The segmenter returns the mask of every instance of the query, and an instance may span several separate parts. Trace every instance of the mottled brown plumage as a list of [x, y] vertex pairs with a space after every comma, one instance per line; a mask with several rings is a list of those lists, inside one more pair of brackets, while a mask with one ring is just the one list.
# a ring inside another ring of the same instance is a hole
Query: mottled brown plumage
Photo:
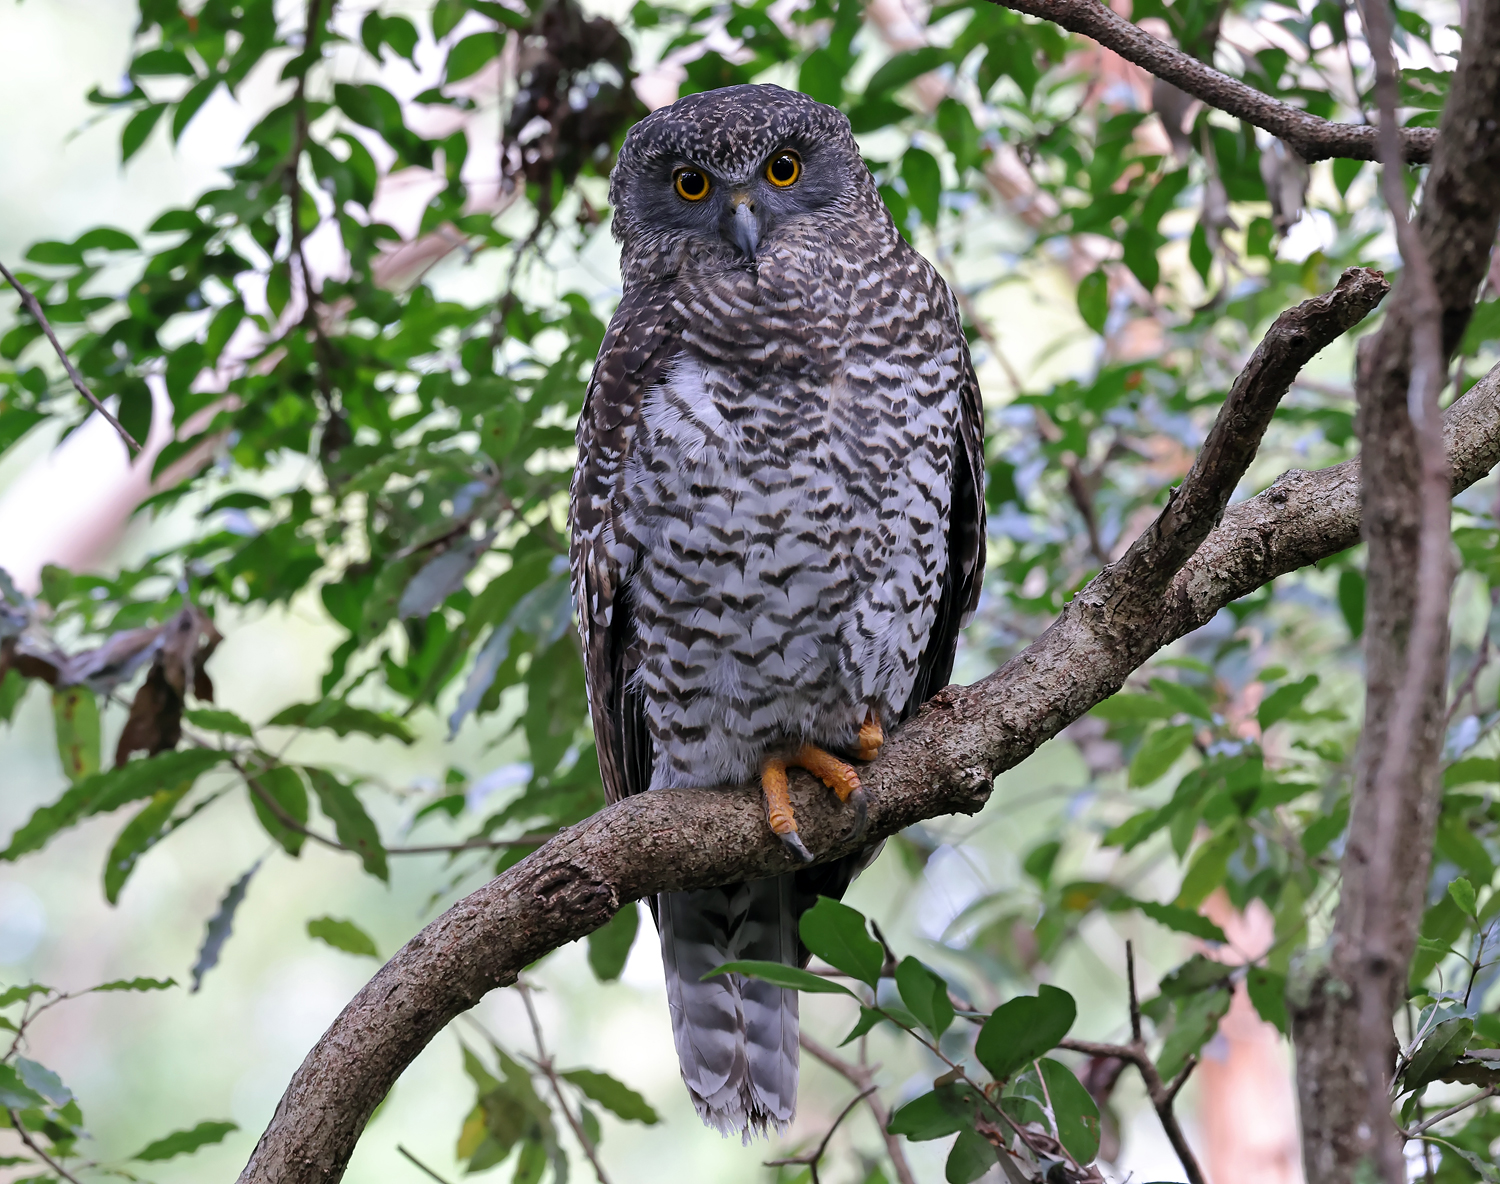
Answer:
[[[610, 800], [662, 786], [736, 784], [807, 745], [853, 754], [867, 720], [894, 727], [949, 679], [959, 629], [977, 601], [984, 554], [982, 423], [978, 390], [952, 295], [934, 269], [895, 231], [841, 112], [775, 87], [751, 85], [691, 96], [646, 118], [628, 135], [610, 186], [626, 288], [599, 355], [578, 431], [579, 462], [573, 488], [573, 574], [600, 765]], [[656, 906], [683, 1075], [705, 1120], [727, 1132], [785, 1125], [795, 1109], [796, 993], [730, 976], [699, 982], [703, 973], [733, 957], [803, 961], [795, 919], [820, 894], [839, 896], [858, 867], [846, 860], [767, 882], [660, 898]], [[788, 152], [796, 157], [795, 182], [778, 185], [767, 170]]]

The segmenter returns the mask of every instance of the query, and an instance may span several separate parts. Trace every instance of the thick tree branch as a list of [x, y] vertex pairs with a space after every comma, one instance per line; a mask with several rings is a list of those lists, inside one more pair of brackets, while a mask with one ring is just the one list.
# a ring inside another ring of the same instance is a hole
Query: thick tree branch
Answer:
[[[1214, 107], [1262, 129], [1284, 141], [1308, 162], [1334, 157], [1375, 161], [1379, 157], [1376, 127], [1331, 122], [1270, 97], [1154, 37], [1097, 0], [993, 0], [1004, 7], [1051, 22], [1088, 37], [1163, 80]], [[1433, 129], [1402, 129], [1401, 152], [1409, 163], [1426, 163], [1430, 158], [1438, 135]]]
[[[1369, 588], [1364, 630], [1367, 685], [1364, 722], [1352, 783], [1349, 833], [1341, 867], [1341, 899], [1326, 958], [1310, 967], [1290, 993], [1307, 1177], [1328, 1184], [1349, 1184], [1361, 1159], [1373, 1155], [1387, 1179], [1405, 1179], [1405, 1168], [1389, 1122], [1385, 1083], [1395, 1057], [1390, 1019], [1400, 1002], [1425, 903], [1440, 792], [1437, 773], [1446, 703], [1448, 506], [1435, 496], [1442, 485], [1437, 442], [1429, 437], [1444, 368], [1470, 318], [1500, 217], [1500, 0], [1476, 0], [1469, 8], [1460, 60], [1444, 110], [1414, 236], [1401, 226], [1406, 197], [1398, 171], [1388, 166], [1386, 179], [1407, 265], [1381, 329], [1363, 344], [1358, 367], [1359, 431], [1363, 451], [1362, 536], [1369, 545]], [[1381, 14], [1366, 6], [1375, 23], [1374, 49], [1379, 53]], [[1444, 442], [1456, 466], [1451, 433]], [[1372, 1106], [1385, 1112], [1375, 1123]], [[1388, 58], [1381, 71], [1391, 81]]]
[[[758, 792], [701, 789], [657, 791], [620, 802], [569, 830], [450, 909], [409, 942], [357, 995], [304, 1061], [241, 1177], [241, 1181], [331, 1181], [339, 1178], [365, 1121], [400, 1073], [445, 1024], [548, 952], [603, 925], [625, 902], [652, 894], [777, 875], [794, 868], [785, 848], [767, 831]], [[1150, 654], [1210, 620], [1224, 605], [1282, 574], [1344, 550], [1359, 539], [1358, 464], [1351, 462], [1319, 473], [1288, 472], [1267, 492], [1231, 509], [1159, 596], [1135, 597], [1121, 577], [1144, 574], [1164, 553], [1148, 547], [1104, 571], [1026, 651], [974, 687], [947, 687], [890, 740], [878, 761], [862, 772], [871, 800], [867, 833], [856, 842], [846, 813], [812, 779], [798, 775], [793, 787], [802, 835], [827, 860], [937, 814], [975, 813], [988, 798], [996, 773], [1013, 766], [1121, 685]], [[1500, 374], [1497, 368], [1448, 413], [1455, 488], [1466, 488], [1500, 461]], [[1319, 299], [1300, 306], [1296, 347], [1312, 352], [1342, 331], [1345, 302], [1369, 298], [1368, 280], [1346, 281], [1337, 300]], [[1173, 499], [1215, 513], [1244, 470], [1209, 465]], [[1181, 534], [1176, 529], [1156, 532], [1174, 549]], [[1260, 406], [1262, 395], [1246, 390], [1243, 405]], [[1202, 524], [1182, 520], [1180, 531], [1196, 533]], [[1277, 383], [1290, 376], [1268, 366]]]

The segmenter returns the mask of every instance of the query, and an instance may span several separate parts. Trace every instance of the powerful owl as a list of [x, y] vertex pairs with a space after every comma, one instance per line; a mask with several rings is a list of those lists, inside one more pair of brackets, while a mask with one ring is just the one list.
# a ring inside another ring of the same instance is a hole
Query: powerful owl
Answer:
[[[786, 767], [808, 768], [863, 817], [864, 793], [851, 760], [873, 759], [885, 735], [949, 680], [959, 630], [976, 605], [985, 557], [980, 397], [953, 295], [936, 272], [897, 232], [841, 112], [773, 85], [742, 85], [690, 96], [651, 114], [629, 131], [610, 181], [614, 233], [622, 248], [623, 295], [597, 358], [577, 432], [579, 459], [572, 487], [572, 574], [602, 779], [610, 802], [653, 788], [732, 785], [760, 777], [770, 826], [802, 861], [810, 861], [787, 797]], [[674, 1035], [683, 1077], [703, 1121], [725, 1133], [783, 1129], [795, 1112], [798, 1053], [797, 992], [731, 974], [701, 981], [714, 968], [739, 957], [805, 964], [796, 921], [819, 895], [840, 896], [863, 863], [858, 855], [763, 881], [658, 896], [652, 903], [661, 942]]]

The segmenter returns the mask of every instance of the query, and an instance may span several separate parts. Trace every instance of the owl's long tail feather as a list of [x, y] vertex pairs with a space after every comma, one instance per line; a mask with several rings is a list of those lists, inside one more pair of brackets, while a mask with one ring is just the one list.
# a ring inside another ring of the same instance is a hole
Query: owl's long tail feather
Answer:
[[660, 895], [657, 910], [671, 1019], [682, 1075], [701, 1119], [725, 1135], [741, 1133], [745, 1141], [771, 1127], [782, 1132], [795, 1114], [798, 1072], [798, 993], [737, 975], [723, 975], [702, 982], [702, 976], [727, 961], [752, 958], [797, 965], [798, 947], [791, 875], [726, 887]]

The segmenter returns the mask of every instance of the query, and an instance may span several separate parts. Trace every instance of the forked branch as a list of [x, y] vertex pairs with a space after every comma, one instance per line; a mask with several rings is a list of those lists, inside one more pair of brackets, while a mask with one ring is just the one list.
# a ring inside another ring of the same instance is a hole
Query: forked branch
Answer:
[[[1240, 81], [1159, 40], [1097, 0], [993, 0], [997, 4], [1025, 14], [1041, 18], [1088, 37], [1159, 78], [1206, 103], [1280, 138], [1308, 162], [1335, 157], [1372, 161], [1380, 159], [1376, 127], [1328, 121], [1269, 96]], [[1401, 155], [1409, 164], [1429, 161], [1438, 135], [1435, 129], [1401, 129]]]

